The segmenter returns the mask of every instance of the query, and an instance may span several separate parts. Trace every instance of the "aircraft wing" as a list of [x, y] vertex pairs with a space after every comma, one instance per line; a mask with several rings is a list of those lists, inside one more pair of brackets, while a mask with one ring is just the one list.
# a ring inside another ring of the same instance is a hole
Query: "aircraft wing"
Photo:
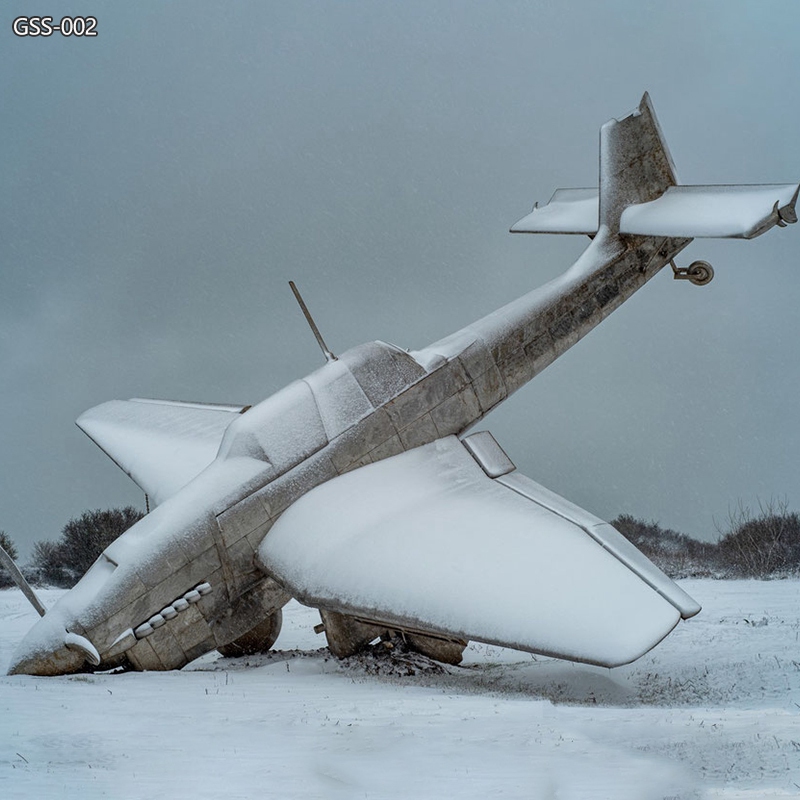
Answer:
[[258, 555], [261, 565], [303, 603], [415, 630], [422, 630], [606, 666], [629, 663], [657, 644], [682, 619], [696, 614], [701, 607], [609, 525], [518, 473], [489, 433], [483, 432], [459, 441], [454, 435], [342, 475], [314, 488], [284, 512], [262, 542]]
[[151, 499], [153, 505], [158, 505], [183, 487], [213, 461], [217, 454], [222, 437], [229, 424], [248, 407], [149, 400], [136, 398], [126, 401], [111, 401], [87, 410], [75, 422]]

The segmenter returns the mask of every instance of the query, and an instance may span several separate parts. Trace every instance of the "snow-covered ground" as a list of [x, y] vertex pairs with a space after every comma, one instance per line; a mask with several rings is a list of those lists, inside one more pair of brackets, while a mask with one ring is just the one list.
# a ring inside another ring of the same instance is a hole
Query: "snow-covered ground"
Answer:
[[[317, 613], [293, 603], [284, 611], [284, 628], [274, 652], [267, 656], [237, 660], [208, 655], [181, 672], [80, 675], [60, 678], [0, 677], [0, 798], [307, 798], [615, 798], [800, 798], [800, 581], [731, 581], [687, 580], [681, 585], [705, 607], [701, 615], [683, 624], [656, 649], [633, 665], [613, 670], [582, 666], [472, 643], [462, 667], [439, 670], [422, 659], [355, 658], [343, 663], [332, 659], [312, 629]], [[0, 672], [4, 672], [14, 647], [33, 622], [36, 614], [18, 590], [0, 591]], [[52, 604], [60, 592], [44, 591], [45, 604]]]

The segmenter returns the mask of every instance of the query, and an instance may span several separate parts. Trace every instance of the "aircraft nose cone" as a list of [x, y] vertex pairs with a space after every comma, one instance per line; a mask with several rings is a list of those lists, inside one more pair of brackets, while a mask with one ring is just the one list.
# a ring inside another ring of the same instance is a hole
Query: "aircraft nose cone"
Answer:
[[33, 627], [22, 641], [12, 656], [8, 671], [8, 675], [21, 674], [43, 676], [51, 676], [71, 673], [80, 671], [86, 663], [99, 663], [99, 657], [96, 650], [89, 640], [82, 636], [68, 632], [60, 621], [45, 615]]
[[80, 654], [64, 646], [56, 650], [46, 653], [27, 654], [13, 658], [8, 670], [8, 675], [20, 674], [42, 676], [53, 676], [77, 672], [83, 667], [85, 660]]

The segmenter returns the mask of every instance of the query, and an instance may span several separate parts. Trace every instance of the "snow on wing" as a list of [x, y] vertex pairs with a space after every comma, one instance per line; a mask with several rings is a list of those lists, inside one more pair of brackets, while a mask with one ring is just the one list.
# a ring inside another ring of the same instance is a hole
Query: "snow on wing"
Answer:
[[224, 433], [229, 425], [246, 407], [137, 399], [125, 401], [110, 401], [88, 410], [79, 417], [76, 424], [149, 495], [154, 505], [158, 505], [176, 493], [214, 460]]
[[622, 213], [619, 232], [629, 234], [686, 238], [713, 237], [750, 239], [762, 234], [775, 225], [793, 222], [797, 219], [795, 207], [800, 187], [796, 184], [781, 185], [675, 186], [668, 188], [662, 196], [651, 202], [629, 206]]
[[580, 188], [576, 189], [558, 189], [544, 206], [536, 206], [532, 212], [509, 228], [512, 233], [540, 233], [575, 234], [580, 233], [590, 235], [596, 234], [598, 229], [599, 205], [599, 190], [595, 188]]
[[[763, 185], [689, 185], [671, 186], [658, 198], [650, 202], [630, 205], [621, 213], [620, 234], [682, 238], [722, 237], [751, 239], [778, 225], [797, 221], [796, 204], [800, 188], [799, 184], [767, 184]], [[510, 228], [512, 233], [580, 233], [592, 235], [598, 231], [599, 189], [558, 189], [545, 206], [538, 207]]]
[[[581, 522], [570, 518], [573, 505], [515, 473], [500, 479], [489, 478], [456, 437], [448, 437], [338, 477], [308, 492], [282, 515], [261, 544], [258, 555], [263, 567], [282, 582], [302, 602], [414, 629], [426, 629], [449, 635], [606, 666], [629, 663], [657, 644], [684, 617], [697, 612], [699, 606], [634, 548], [635, 555], [614, 553], [613, 535], [592, 536]], [[541, 488], [543, 500], [530, 499]], [[584, 517], [605, 524], [583, 511]]]

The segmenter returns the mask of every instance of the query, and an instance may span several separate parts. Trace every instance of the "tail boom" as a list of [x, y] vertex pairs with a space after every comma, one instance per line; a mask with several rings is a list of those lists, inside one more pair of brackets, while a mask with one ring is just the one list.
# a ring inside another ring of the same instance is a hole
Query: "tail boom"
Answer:
[[[435, 364], [468, 352], [482, 352], [482, 368], [497, 377], [500, 386], [494, 393], [494, 406], [548, 366], [622, 304], [698, 236], [752, 238], [775, 226], [795, 222], [800, 184], [773, 184], [761, 186], [678, 186], [675, 167], [648, 95], [644, 95], [638, 108], [622, 120], [610, 120], [600, 131], [600, 189], [558, 189], [548, 204], [535, 210], [512, 227], [511, 232], [585, 233], [594, 239], [585, 252], [565, 274], [414, 355], [421, 363]], [[700, 285], [708, 282], [713, 274], [708, 265], [707, 278], [693, 281]], [[672, 264], [677, 278], [683, 273]]]
[[672, 260], [690, 243], [690, 239], [638, 237], [624, 241], [603, 228], [582, 256], [567, 272], [545, 285], [523, 296], [450, 336], [413, 355], [422, 363], [434, 363], [442, 358], [451, 359], [470, 348], [483, 350], [499, 374], [503, 389], [497, 396], [498, 403], [532, 379], [587, 334]]

